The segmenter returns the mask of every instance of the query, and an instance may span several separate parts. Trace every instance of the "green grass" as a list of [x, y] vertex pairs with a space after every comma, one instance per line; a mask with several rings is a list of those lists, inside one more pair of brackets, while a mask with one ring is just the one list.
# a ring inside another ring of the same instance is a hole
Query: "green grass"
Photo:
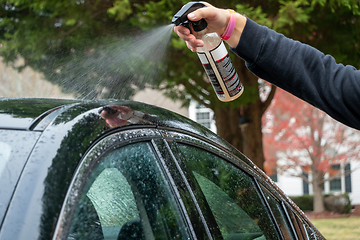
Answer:
[[360, 240], [360, 217], [352, 217], [350, 218], [346, 218], [324, 219], [312, 219], [311, 221], [326, 238], [328, 240], [355, 240], [359, 239]]

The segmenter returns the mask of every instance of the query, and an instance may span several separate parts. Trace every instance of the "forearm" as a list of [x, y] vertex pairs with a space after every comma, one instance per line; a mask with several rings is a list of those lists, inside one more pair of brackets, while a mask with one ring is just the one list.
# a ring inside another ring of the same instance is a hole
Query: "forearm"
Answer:
[[336, 64], [335, 60], [329, 55], [325, 55], [317, 50], [309, 46], [287, 38], [265, 27], [259, 25], [248, 19], [246, 25], [241, 34], [241, 38], [236, 47], [232, 49], [238, 56], [244, 59], [249, 70], [259, 77], [272, 83], [317, 107], [328, 113], [332, 117], [354, 128], [360, 129], [360, 115], [358, 110], [358, 106], [360, 102], [360, 72], [353, 67]]

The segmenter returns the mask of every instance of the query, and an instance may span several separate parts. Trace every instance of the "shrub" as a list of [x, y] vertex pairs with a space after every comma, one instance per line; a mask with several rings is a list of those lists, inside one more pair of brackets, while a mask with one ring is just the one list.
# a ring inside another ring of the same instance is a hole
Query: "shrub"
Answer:
[[313, 196], [311, 195], [302, 195], [304, 196], [290, 197], [301, 210], [305, 212], [308, 211], [313, 211]]
[[350, 199], [347, 193], [345, 194], [338, 194], [329, 196], [324, 198], [325, 206], [326, 209], [332, 212], [340, 213], [341, 214], [345, 214], [350, 212], [352, 208]]
[[[324, 195], [324, 199], [325, 209], [329, 211], [340, 213], [348, 213], [350, 212], [352, 208], [350, 199], [347, 193], [338, 195]], [[302, 196], [290, 197], [301, 210], [305, 212], [309, 211], [313, 211], [313, 196], [311, 195], [304, 195]]]

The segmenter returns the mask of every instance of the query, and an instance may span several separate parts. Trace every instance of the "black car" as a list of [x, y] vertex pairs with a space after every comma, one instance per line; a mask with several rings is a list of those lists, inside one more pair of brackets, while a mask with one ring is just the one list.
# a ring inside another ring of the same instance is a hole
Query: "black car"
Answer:
[[245, 239], [325, 239], [303, 213], [277, 187], [272, 181], [247, 158], [215, 134], [196, 123], [175, 113], [153, 106], [131, 101], [115, 100], [82, 101], [76, 100], [25, 99], [1, 99], [0, 107], [0, 240], [65, 239]]

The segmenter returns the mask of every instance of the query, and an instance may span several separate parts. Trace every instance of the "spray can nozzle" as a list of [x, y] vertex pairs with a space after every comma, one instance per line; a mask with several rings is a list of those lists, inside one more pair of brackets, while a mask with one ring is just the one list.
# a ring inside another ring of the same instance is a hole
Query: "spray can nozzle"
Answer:
[[[201, 31], [207, 27], [207, 22], [203, 19], [198, 20], [200, 21], [190, 21], [187, 17], [188, 14], [198, 9], [206, 6], [205, 4], [198, 2], [189, 2], [180, 9], [173, 17], [172, 22], [175, 26], [182, 25], [192, 31], [192, 29], [197, 32]], [[192, 26], [192, 28], [190, 28], [190, 23]]]

